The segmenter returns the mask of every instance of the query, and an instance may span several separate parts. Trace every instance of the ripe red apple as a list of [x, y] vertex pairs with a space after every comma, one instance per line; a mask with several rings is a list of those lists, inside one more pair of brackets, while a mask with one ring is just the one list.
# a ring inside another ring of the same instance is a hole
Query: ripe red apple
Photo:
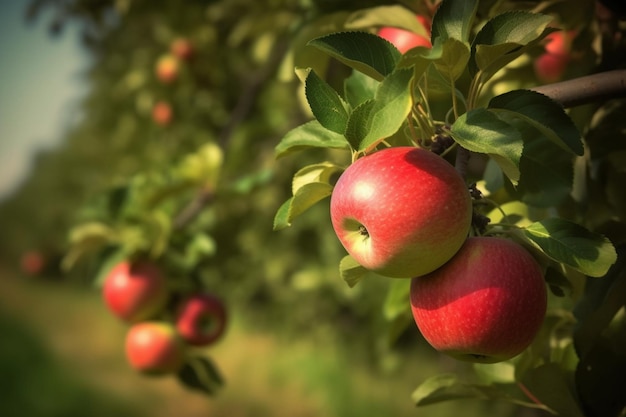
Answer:
[[176, 328], [178, 332], [187, 343], [197, 346], [207, 346], [215, 342], [221, 337], [225, 330], [227, 321], [227, 314], [225, 306], [220, 298], [208, 293], [194, 294], [183, 299], [178, 308], [176, 315]]
[[192, 44], [188, 39], [184, 38], [177, 38], [171, 43], [170, 47], [170, 51], [174, 56], [183, 61], [188, 61], [193, 57], [194, 53], [194, 48]]
[[43, 272], [46, 262], [45, 258], [42, 253], [36, 250], [31, 250], [26, 252], [21, 256], [20, 261], [20, 265], [23, 272], [28, 275], [33, 276], [38, 276]]
[[546, 36], [545, 52], [535, 59], [533, 63], [534, 68], [537, 78], [543, 82], [548, 83], [559, 81], [562, 77], [567, 67], [571, 60], [571, 40], [575, 35], [575, 31], [560, 31], [558, 32], [553, 32]]
[[171, 106], [168, 102], [164, 101], [157, 101], [153, 107], [152, 112], [152, 116], [153, 120], [157, 125], [162, 126], [167, 126], [172, 122], [173, 118], [173, 111]]
[[442, 267], [427, 275], [411, 280], [410, 299], [414, 320], [425, 339], [437, 350], [460, 360], [487, 363], [503, 361], [518, 355], [532, 342], [541, 325], [546, 312], [547, 293], [542, 271], [535, 259], [521, 246], [508, 239], [489, 237], [473, 237], [468, 239], [456, 255]]
[[154, 321], [146, 321], [132, 325], [126, 335], [125, 346], [126, 358], [132, 368], [138, 371], [154, 375], [178, 372], [184, 363], [185, 357], [185, 346], [184, 342], [177, 334], [173, 326], [169, 323]]
[[146, 261], [129, 262], [125, 260], [114, 266], [105, 279], [103, 286], [103, 298], [109, 310], [118, 317], [127, 322], [137, 322], [151, 318], [161, 311], [167, 302], [168, 294], [167, 282], [156, 265]]
[[385, 276], [410, 278], [428, 273], [438, 268], [450, 259], [462, 245], [468, 234], [472, 216], [472, 202], [464, 181], [454, 168], [444, 159], [426, 150], [413, 147], [391, 147], [360, 158], [348, 167], [338, 180], [331, 195], [330, 210], [332, 225], [339, 239], [349, 254], [365, 268]]
[[[430, 39], [408, 30], [394, 27], [383, 27], [378, 32], [378, 36], [382, 37], [390, 42], [403, 54], [410, 49], [420, 46], [430, 48], [432, 47]], [[431, 29], [428, 19], [418, 14], [417, 18], [429, 33]]]
[[180, 70], [180, 65], [179, 61], [175, 56], [170, 54], [167, 54], [160, 57], [157, 61], [155, 71], [158, 79], [165, 84], [169, 84], [173, 82], [178, 78]]

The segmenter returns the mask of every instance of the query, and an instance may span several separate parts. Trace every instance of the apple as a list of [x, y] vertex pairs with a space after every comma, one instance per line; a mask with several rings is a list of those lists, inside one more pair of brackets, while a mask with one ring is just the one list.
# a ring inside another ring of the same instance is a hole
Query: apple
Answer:
[[139, 261], [133, 262], [123, 261], [113, 267], [104, 280], [102, 293], [106, 306], [116, 316], [127, 322], [136, 322], [152, 318], [163, 309], [167, 301], [169, 293], [166, 280], [156, 265], [146, 261]]
[[565, 72], [571, 60], [571, 40], [575, 35], [575, 31], [560, 31], [558, 32], [553, 32], [546, 36], [545, 52], [536, 58], [533, 64], [537, 78], [543, 82], [547, 83], [559, 81]]
[[40, 275], [43, 271], [45, 267], [46, 262], [45, 258], [42, 253], [36, 250], [31, 250], [26, 252], [21, 256], [20, 261], [21, 268], [24, 273], [31, 276], [36, 276]]
[[509, 359], [519, 354], [530, 345], [542, 324], [546, 311], [547, 293], [542, 270], [531, 254], [518, 244], [508, 239], [492, 237], [471, 237], [448, 263], [429, 274], [411, 280], [410, 300], [413, 317], [418, 328], [426, 340], [437, 350], [460, 360], [484, 363], [493, 363]]
[[410, 278], [426, 274], [438, 268], [450, 259], [462, 245], [468, 234], [472, 217], [472, 203], [469, 192], [462, 178], [448, 161], [433, 153], [417, 147], [390, 147], [360, 158], [347, 168], [339, 178], [331, 194], [330, 209], [331, 220], [335, 233], [349, 254], [365, 268], [384, 276]]
[[180, 70], [180, 64], [178, 58], [171, 54], [165, 54], [158, 59], [155, 70], [158, 80], [165, 84], [169, 84], [173, 82], [178, 78]]
[[157, 101], [153, 107], [152, 112], [152, 118], [155, 123], [160, 126], [167, 126], [172, 122], [173, 118], [173, 111], [171, 106], [168, 102], [164, 101]]
[[177, 38], [171, 43], [170, 47], [170, 51], [174, 56], [183, 61], [189, 61], [193, 57], [194, 53], [194, 48], [192, 44], [188, 39], [184, 38]]
[[178, 335], [174, 327], [170, 324], [165, 322], [151, 321], [145, 321], [132, 325], [127, 333], [125, 341], [125, 350], [127, 361], [133, 369], [145, 373], [157, 375], [177, 372], [184, 364], [186, 347], [183, 340]]
[[[382, 37], [390, 42], [403, 54], [413, 48], [420, 46], [428, 48], [432, 47], [430, 39], [408, 30], [394, 27], [384, 27], [378, 30], [378, 36]], [[417, 18], [429, 33], [431, 29], [428, 19], [418, 14]]]
[[227, 320], [227, 314], [226, 309], [221, 299], [212, 294], [206, 293], [189, 295], [182, 300], [177, 310], [175, 323], [177, 331], [186, 342], [195, 346], [207, 346], [212, 344], [220, 338], [225, 331]]

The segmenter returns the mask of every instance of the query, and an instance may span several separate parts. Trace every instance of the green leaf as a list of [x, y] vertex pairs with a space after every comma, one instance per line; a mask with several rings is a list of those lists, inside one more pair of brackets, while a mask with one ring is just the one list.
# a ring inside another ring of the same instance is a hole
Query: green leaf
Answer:
[[419, 35], [429, 38], [430, 35], [424, 26], [416, 18], [415, 12], [400, 5], [387, 5], [354, 11], [346, 20], [345, 27], [352, 30], [357, 29], [367, 30], [367, 29], [378, 26], [391, 26], [400, 28], [411, 31]]
[[557, 206], [569, 197], [572, 189], [573, 173], [573, 159], [569, 153], [565, 153], [551, 141], [540, 135], [534, 138], [522, 132], [526, 139], [520, 165], [521, 174], [519, 183], [514, 193], [520, 196], [521, 200], [530, 205], [544, 208]]
[[550, 218], [532, 224], [523, 230], [523, 237], [532, 245], [541, 251], [553, 260], [567, 265], [589, 276], [600, 277], [606, 274], [612, 264], [616, 262], [617, 257], [615, 249], [610, 241], [605, 237], [590, 231], [578, 224], [560, 218]]
[[63, 269], [67, 270], [71, 269], [80, 258], [97, 252], [109, 245], [116, 242], [118, 237], [114, 229], [104, 223], [96, 222], [90, 222], [75, 227], [70, 231], [69, 242], [70, 247], [62, 261], [62, 265]]
[[384, 79], [377, 91], [374, 99], [363, 103], [353, 111], [348, 122], [348, 126], [345, 133], [346, 137], [354, 149], [361, 151], [367, 150], [372, 148], [381, 141], [397, 132], [403, 124], [411, 110], [412, 100], [409, 86], [413, 76], [413, 71], [408, 68], [396, 71]]
[[477, 34], [472, 43], [472, 58], [470, 62], [470, 72], [473, 77], [479, 70], [483, 71], [483, 80], [485, 81], [493, 76], [496, 72], [521, 55], [531, 46], [537, 43], [554, 29], [545, 30], [553, 17], [524, 11], [511, 11], [500, 14], [489, 20]]
[[519, 131], [509, 124], [499, 118], [493, 113], [485, 109], [479, 108], [470, 111], [460, 116], [451, 127], [451, 134], [455, 141], [468, 150], [475, 152], [487, 154], [494, 158], [504, 172], [514, 184], [519, 180], [520, 173], [519, 168], [520, 160], [523, 150], [523, 141]]
[[488, 107], [491, 111], [517, 119], [532, 126], [564, 150], [575, 155], [583, 155], [584, 151], [581, 135], [576, 126], [560, 104], [540, 93], [528, 90], [514, 90], [495, 97], [490, 100]]
[[210, 396], [215, 395], [220, 388], [225, 384], [222, 376], [214, 362], [210, 358], [203, 356], [193, 356], [188, 358], [182, 369], [178, 372], [177, 376], [180, 382], [187, 388], [200, 391]]
[[433, 18], [432, 27], [432, 40], [433, 44], [446, 41], [448, 39], [452, 38], [464, 43], [468, 43], [471, 30], [478, 6], [478, 0], [443, 0], [440, 4]]
[[554, 414], [571, 417], [583, 417], [584, 415], [576, 399], [577, 397], [570, 382], [569, 372], [562, 370], [557, 364], [551, 363], [547, 363], [536, 368], [529, 370], [524, 376], [522, 382], [524, 387], [528, 390], [543, 403], [552, 410]]
[[515, 367], [513, 363], [505, 361], [491, 364], [484, 364], [476, 363], [472, 365], [479, 380], [486, 385], [495, 384], [506, 384], [515, 382]]
[[411, 280], [409, 279], [399, 279], [391, 281], [383, 307], [383, 313], [385, 318], [390, 321], [408, 312], [410, 313], [410, 303], [409, 299]]
[[456, 80], [463, 74], [470, 58], [470, 47], [466, 44], [454, 38], [450, 38], [432, 47], [430, 58], [432, 59], [437, 57], [433, 62], [438, 71], [447, 77]]
[[310, 165], [301, 168], [294, 176], [292, 182], [292, 194], [296, 194], [301, 187], [307, 184], [315, 182], [326, 183], [330, 185], [333, 181], [344, 169], [337, 165], [330, 162], [324, 162], [316, 164]]
[[293, 152], [312, 147], [317, 147], [338, 148], [345, 149], [350, 146], [343, 135], [333, 132], [325, 128], [316, 119], [299, 126], [290, 131], [282, 138], [280, 142], [275, 148], [275, 154], [277, 159]]
[[505, 385], [501, 386], [470, 383], [462, 381], [454, 374], [446, 373], [442, 373], [429, 378], [422, 383], [412, 394], [412, 399], [417, 406], [424, 406], [447, 401], [465, 399], [475, 399], [505, 401], [515, 404], [525, 406], [531, 408], [537, 408], [549, 411], [544, 405], [538, 404], [513, 396], [510, 388], [514, 388], [518, 392], [516, 385]]
[[298, 188], [296, 193], [279, 208], [274, 219], [274, 230], [279, 230], [289, 226], [294, 219], [318, 202], [332, 194], [333, 186], [327, 183], [317, 182], [305, 184]]
[[373, 34], [365, 32], [339, 32], [311, 40], [308, 44], [320, 49], [341, 62], [377, 80], [381, 81], [386, 76], [392, 73], [401, 55], [399, 51], [389, 42]]
[[203, 260], [215, 254], [217, 249], [217, 245], [214, 239], [209, 235], [205, 233], [196, 233], [185, 247], [185, 257], [184, 259], [186, 267], [191, 268]]
[[347, 101], [352, 108], [355, 108], [366, 101], [374, 99], [375, 95], [380, 83], [374, 79], [358, 71], [352, 71], [352, 73], [344, 82], [344, 95]]
[[349, 255], [345, 255], [342, 259], [339, 266], [340, 274], [343, 279], [348, 285], [351, 288], [358, 284], [369, 271], [362, 266], [353, 258]]
[[348, 115], [345, 104], [337, 92], [327, 83], [318, 76], [314, 70], [310, 70], [305, 82], [305, 94], [310, 107], [313, 114], [322, 126], [336, 133], [343, 134], [347, 125]]

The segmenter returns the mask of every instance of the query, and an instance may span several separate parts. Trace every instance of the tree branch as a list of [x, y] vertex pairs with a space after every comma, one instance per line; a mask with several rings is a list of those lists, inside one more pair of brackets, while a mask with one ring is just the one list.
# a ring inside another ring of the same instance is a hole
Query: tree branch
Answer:
[[531, 90], [543, 94], [560, 103], [566, 108], [587, 104], [596, 101], [604, 101], [615, 98], [626, 97], [626, 70], [622, 69], [603, 72], [555, 83], [532, 88]]

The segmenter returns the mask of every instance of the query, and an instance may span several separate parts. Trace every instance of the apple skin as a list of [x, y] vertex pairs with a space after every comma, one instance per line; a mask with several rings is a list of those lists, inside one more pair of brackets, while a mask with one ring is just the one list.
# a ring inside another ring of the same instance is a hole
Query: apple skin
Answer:
[[125, 350], [127, 361], [133, 369], [146, 374], [158, 375], [174, 373], [181, 369], [185, 360], [185, 356], [186, 346], [184, 342], [176, 332], [175, 328], [169, 323], [154, 321], [145, 321], [132, 325], [127, 333], [125, 341]]
[[114, 266], [105, 279], [102, 291], [104, 301], [109, 310], [116, 316], [126, 322], [136, 322], [152, 318], [163, 309], [167, 301], [169, 293], [166, 280], [156, 265], [146, 261], [138, 261], [134, 262], [124, 261]]
[[439, 156], [426, 150], [414, 147], [390, 147], [360, 158], [347, 168], [338, 180], [331, 195], [330, 208], [331, 221], [336, 234], [346, 250], [358, 263], [367, 269], [384, 276], [401, 278], [410, 278], [426, 274], [438, 268], [450, 259], [462, 245], [467, 237], [472, 217], [472, 201], [464, 181], [451, 164]]
[[157, 101], [153, 107], [152, 112], [152, 118], [155, 123], [160, 126], [164, 127], [170, 125], [173, 119], [173, 111], [171, 106], [168, 102], [164, 101]]
[[567, 67], [571, 60], [571, 40], [575, 35], [575, 31], [561, 31], [557, 32], [553, 32], [546, 36], [545, 52], [536, 58], [533, 64], [534, 70], [537, 77], [541, 82], [548, 83], [555, 82], [560, 80], [565, 72]]
[[415, 278], [411, 281], [410, 298], [413, 317], [418, 328], [426, 340], [437, 350], [463, 361], [493, 363], [509, 359], [519, 354], [530, 345], [542, 324], [546, 312], [547, 292], [542, 270], [533, 257], [521, 246], [511, 240], [493, 237], [473, 237], [468, 239], [456, 255], [441, 268], [425, 276]]
[[[430, 39], [408, 30], [394, 27], [383, 27], [378, 32], [378, 36], [379, 36], [387, 40], [391, 43], [403, 54], [411, 49], [419, 46], [428, 48], [432, 47]], [[417, 18], [429, 33], [431, 29], [429, 20], [418, 14]]]
[[175, 323], [177, 331], [185, 341], [191, 345], [198, 346], [207, 346], [216, 342], [223, 334], [225, 330], [227, 322], [227, 311], [221, 299], [212, 294], [206, 293], [192, 294], [181, 301], [177, 310]]
[[170, 84], [177, 80], [180, 70], [180, 64], [178, 58], [171, 54], [167, 54], [160, 57], [157, 62], [155, 70], [158, 80], [165, 84]]

